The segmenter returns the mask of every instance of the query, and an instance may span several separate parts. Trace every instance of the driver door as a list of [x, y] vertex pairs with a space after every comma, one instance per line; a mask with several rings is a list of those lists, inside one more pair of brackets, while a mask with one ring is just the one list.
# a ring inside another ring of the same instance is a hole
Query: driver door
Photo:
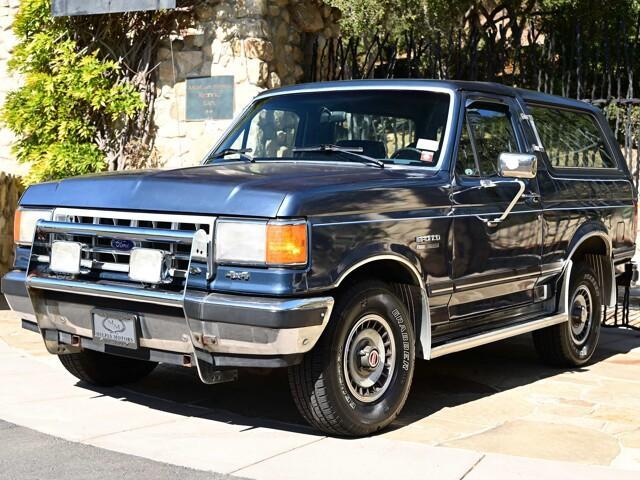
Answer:
[[[526, 152], [524, 137], [520, 125], [520, 109], [511, 98], [481, 95], [468, 97], [460, 131], [451, 200], [454, 214], [452, 276], [454, 291], [449, 306], [450, 320], [477, 319], [483, 322], [500, 321], [511, 314], [506, 310], [513, 309], [513, 314], [524, 314], [535, 309], [535, 285], [540, 273], [542, 245], [542, 218], [536, 178], [520, 180], [503, 178], [498, 175], [498, 158], [501, 153]], [[524, 193], [504, 220], [496, 224], [490, 223], [501, 216], [520, 191], [519, 180], [525, 183]]]

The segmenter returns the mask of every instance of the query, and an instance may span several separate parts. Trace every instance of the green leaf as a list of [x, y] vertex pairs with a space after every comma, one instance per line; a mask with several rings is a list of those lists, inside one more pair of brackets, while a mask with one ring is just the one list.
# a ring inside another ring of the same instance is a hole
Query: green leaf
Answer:
[[22, 86], [9, 93], [0, 114], [0, 118], [18, 137], [15, 150], [18, 160], [32, 165], [26, 182], [36, 182], [102, 171], [107, 167], [104, 153], [96, 142], [99, 131], [106, 138], [117, 138], [122, 118], [130, 118], [145, 106], [136, 87], [119, 76], [120, 66], [112, 60], [103, 60], [98, 50], [91, 51], [78, 45], [74, 32], [66, 19], [52, 18], [50, 0], [22, 0], [13, 28], [18, 40], [10, 61], [10, 68], [22, 74], [24, 79]]

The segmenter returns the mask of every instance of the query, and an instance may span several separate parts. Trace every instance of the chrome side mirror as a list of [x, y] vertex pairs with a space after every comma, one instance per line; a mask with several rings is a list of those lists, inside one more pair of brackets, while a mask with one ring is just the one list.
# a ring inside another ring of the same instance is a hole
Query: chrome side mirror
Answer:
[[531, 179], [536, 177], [537, 171], [537, 159], [534, 154], [522, 153], [501, 153], [499, 157], [498, 168], [499, 166], [499, 175], [503, 177], [526, 179]]

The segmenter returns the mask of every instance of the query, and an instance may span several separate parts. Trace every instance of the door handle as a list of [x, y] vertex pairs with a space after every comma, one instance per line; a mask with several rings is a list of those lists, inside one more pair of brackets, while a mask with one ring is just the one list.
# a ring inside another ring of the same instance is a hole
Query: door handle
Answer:
[[533, 192], [527, 192], [529, 193], [524, 193], [521, 198], [523, 198], [527, 203], [532, 204], [539, 204], [540, 202], [541, 196], [539, 193]]

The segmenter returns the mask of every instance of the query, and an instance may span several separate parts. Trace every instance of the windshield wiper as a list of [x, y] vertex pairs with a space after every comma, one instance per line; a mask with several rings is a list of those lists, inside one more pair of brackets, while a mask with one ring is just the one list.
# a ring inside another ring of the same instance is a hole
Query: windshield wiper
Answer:
[[251, 148], [243, 148], [241, 149], [227, 148], [217, 152], [213, 153], [209, 156], [207, 160], [211, 160], [220, 159], [233, 154], [239, 154], [241, 159], [246, 160], [253, 163], [255, 160], [249, 154], [254, 150]]
[[341, 153], [349, 155], [354, 160], [369, 164], [375, 165], [380, 168], [384, 168], [384, 162], [380, 160], [370, 157], [361, 153], [364, 149], [360, 147], [343, 147], [331, 144], [320, 144], [320, 145], [305, 147], [297, 147], [292, 149], [293, 152], [307, 152], [330, 153]]

